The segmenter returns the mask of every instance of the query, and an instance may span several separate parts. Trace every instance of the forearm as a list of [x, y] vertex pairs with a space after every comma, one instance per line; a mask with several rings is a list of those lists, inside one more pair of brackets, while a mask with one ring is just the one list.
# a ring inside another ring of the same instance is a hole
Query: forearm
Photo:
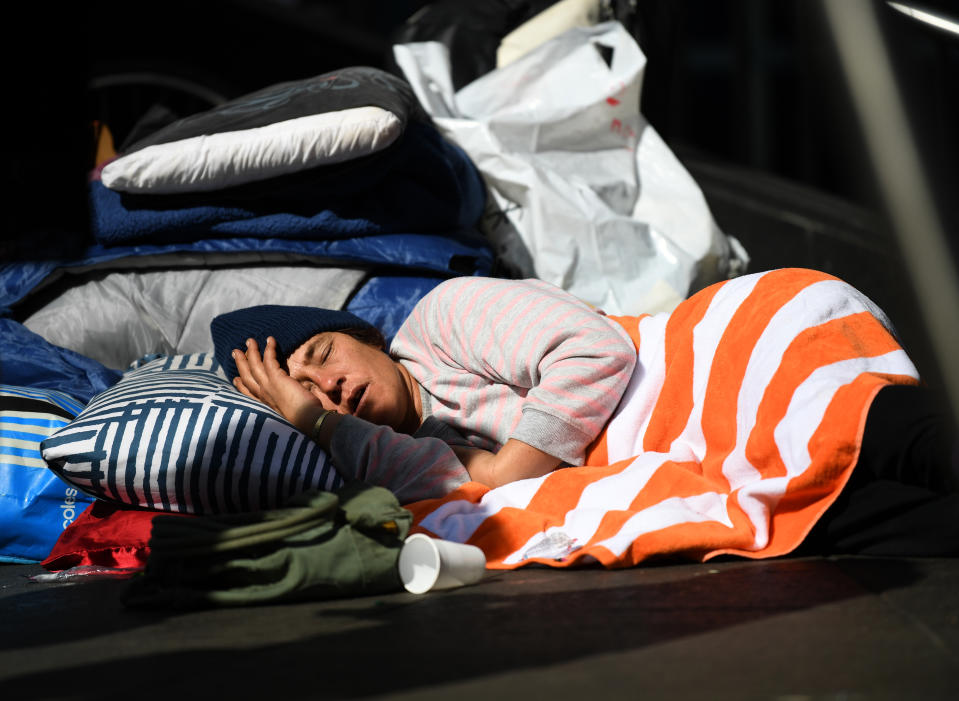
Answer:
[[469, 479], [493, 488], [519, 480], [543, 476], [561, 465], [560, 459], [519, 440], [511, 439], [495, 454], [475, 448], [450, 446], [437, 438], [417, 438], [397, 433], [386, 427], [374, 425], [359, 419], [331, 412], [318, 418], [319, 430], [313, 429], [312, 438], [327, 451], [338, 469], [358, 479], [391, 489], [403, 503], [444, 495]]
[[387, 426], [376, 425], [353, 416], [341, 414], [324, 408], [322, 403], [280, 367], [275, 355], [275, 341], [270, 337], [262, 359], [255, 342], [250, 342], [246, 353], [234, 351], [239, 374], [234, 383], [239, 391], [270, 406], [326, 451], [340, 474], [348, 479], [355, 479], [390, 489], [402, 503], [442, 496], [470, 479], [466, 469], [444, 440], [430, 436], [413, 437], [395, 431]]
[[468, 472], [450, 446], [440, 439], [431, 437], [415, 437], [395, 432], [390, 427], [375, 425], [355, 417], [336, 414], [330, 416], [322, 423], [318, 443], [328, 451], [335, 466], [344, 475], [390, 489], [402, 503], [443, 496], [471, 479]]
[[310, 436], [312, 440], [323, 448], [327, 453], [331, 453], [331, 444], [333, 436], [343, 416], [336, 412], [318, 407], [313, 411], [305, 412], [303, 422], [297, 425], [300, 431]]
[[560, 466], [561, 460], [554, 456], [519, 440], [511, 439], [495, 454], [477, 449], [455, 449], [458, 456], [466, 467], [472, 480], [493, 488], [519, 480], [540, 477], [547, 474]]
[[596, 440], [596, 434], [583, 432], [579, 423], [571, 424], [566, 416], [548, 413], [527, 405], [520, 421], [513, 430], [511, 439], [535, 448], [544, 453], [555, 456], [558, 461], [563, 460], [571, 464], [577, 464], [584, 451], [584, 447]]

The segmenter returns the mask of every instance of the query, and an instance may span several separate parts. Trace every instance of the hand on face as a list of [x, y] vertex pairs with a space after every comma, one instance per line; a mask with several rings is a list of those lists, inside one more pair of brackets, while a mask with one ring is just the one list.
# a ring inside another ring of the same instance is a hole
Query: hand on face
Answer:
[[248, 339], [246, 351], [234, 350], [233, 357], [237, 365], [238, 375], [234, 380], [234, 385], [241, 393], [262, 402], [279, 413], [301, 431], [309, 434], [317, 419], [324, 409], [323, 404], [298, 382], [290, 377], [280, 365], [276, 356], [276, 342], [271, 336], [261, 357], [256, 340]]
[[379, 347], [340, 332], [326, 332], [317, 335], [305, 342], [286, 359], [290, 377], [298, 382], [327, 409], [354, 416], [377, 424], [389, 426], [398, 431], [412, 433], [419, 425], [418, 389], [406, 370]]

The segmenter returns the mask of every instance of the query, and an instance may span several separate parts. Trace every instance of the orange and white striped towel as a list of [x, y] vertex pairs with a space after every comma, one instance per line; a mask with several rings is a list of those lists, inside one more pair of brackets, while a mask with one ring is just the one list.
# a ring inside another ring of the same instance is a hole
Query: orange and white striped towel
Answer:
[[714, 285], [689, 298], [670, 314], [613, 318], [625, 327], [638, 347], [638, 363], [620, 406], [589, 453], [584, 466], [561, 469], [541, 478], [518, 481], [493, 490], [471, 482], [442, 498], [412, 503], [416, 530], [445, 539], [477, 545], [485, 551], [490, 568], [509, 569], [535, 562], [561, 567], [595, 560], [608, 567], [628, 567], [657, 556], [678, 556], [702, 561], [724, 553], [756, 558], [784, 555], [796, 547], [844, 487], [856, 462], [868, 407], [882, 385], [918, 382], [917, 370], [891, 334], [886, 316], [860, 292], [828, 274], [802, 269], [784, 269], [742, 277]]

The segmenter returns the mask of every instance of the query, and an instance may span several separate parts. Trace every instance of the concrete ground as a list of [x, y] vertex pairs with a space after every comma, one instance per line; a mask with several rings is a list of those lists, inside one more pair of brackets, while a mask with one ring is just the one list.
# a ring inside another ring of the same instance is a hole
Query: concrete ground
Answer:
[[6, 699], [274, 698], [279, 699], [582, 699], [950, 699], [959, 698], [959, 559], [887, 559], [842, 557], [663, 565], [613, 571], [528, 569], [489, 573], [478, 585], [419, 596], [406, 593], [292, 605], [175, 613], [132, 611], [119, 602], [125, 581], [105, 581], [55, 585], [32, 583], [26, 576], [43, 570], [38, 566], [0, 567], [0, 686]]
[[[959, 559], [887, 559], [845, 556], [659, 565], [617, 571], [528, 569], [490, 573], [476, 586], [419, 596], [406, 593], [304, 604], [178, 613], [131, 611], [120, 603], [123, 581], [100, 581], [71, 585], [37, 584], [26, 577], [44, 571], [36, 565], [0, 566], [0, 692], [4, 699], [268, 698], [273, 699], [668, 699], [959, 699]], [[841, 276], [867, 293], [889, 313], [920, 370], [934, 385], [937, 372], [893, 244], [875, 217], [846, 204], [788, 184], [703, 163], [689, 163], [723, 229], [737, 236], [753, 256], [752, 270], [786, 266], [814, 267]]]

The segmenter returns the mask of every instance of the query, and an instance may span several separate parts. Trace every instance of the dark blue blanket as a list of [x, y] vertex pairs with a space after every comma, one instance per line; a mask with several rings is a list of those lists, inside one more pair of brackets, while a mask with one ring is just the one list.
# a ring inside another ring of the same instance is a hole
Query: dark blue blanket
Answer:
[[275, 238], [295, 240], [332, 240], [388, 233], [416, 232], [441, 234], [457, 238], [458, 232], [474, 229], [485, 207], [485, 187], [474, 165], [462, 149], [444, 140], [431, 124], [411, 122], [398, 142], [386, 152], [338, 165], [316, 168], [306, 172], [224, 190], [186, 195], [129, 195], [110, 190], [96, 180], [91, 183], [92, 230], [95, 240], [106, 246], [146, 243], [165, 244], [216, 238]]
[[383, 269], [433, 273], [445, 277], [457, 275], [489, 275], [493, 264], [493, 253], [487, 241], [474, 230], [462, 230], [446, 236], [435, 234], [387, 234], [335, 240], [319, 241], [259, 238], [210, 239], [186, 243], [161, 245], [112, 246], [93, 245], [74, 257], [42, 259], [0, 265], [0, 316], [9, 316], [13, 307], [44, 281], [64, 271], [97, 269], [110, 270], [130, 269], [147, 265], [168, 267], [179, 265], [239, 264], [269, 260], [300, 260], [308, 262], [324, 262], [346, 266], [359, 264]]
[[[476, 227], [485, 206], [485, 187], [470, 159], [460, 149], [444, 140], [432, 125], [412, 120], [394, 149], [337, 167], [330, 167], [231, 190], [185, 197], [149, 196], [128, 197], [107, 189], [97, 179], [90, 184], [92, 227], [97, 242], [86, 245], [76, 239], [44, 242], [35, 253], [20, 262], [0, 264], [0, 317], [14, 317], [14, 308], [39, 287], [68, 271], [135, 269], [145, 265], [155, 267], [216, 265], [271, 261], [296, 261], [370, 267], [372, 277], [350, 303], [350, 309], [392, 336], [420, 297], [445, 278], [457, 275], [489, 275], [493, 265], [493, 250]], [[0, 318], [0, 382], [23, 386], [58, 388], [84, 401], [116, 381], [119, 375], [93, 360], [50, 344], [11, 318]]]
[[121, 374], [92, 359], [65, 348], [53, 345], [40, 336], [30, 331], [21, 324], [9, 318], [0, 318], [0, 384], [60, 390], [85, 403], [95, 395], [111, 386], [119, 380]]

